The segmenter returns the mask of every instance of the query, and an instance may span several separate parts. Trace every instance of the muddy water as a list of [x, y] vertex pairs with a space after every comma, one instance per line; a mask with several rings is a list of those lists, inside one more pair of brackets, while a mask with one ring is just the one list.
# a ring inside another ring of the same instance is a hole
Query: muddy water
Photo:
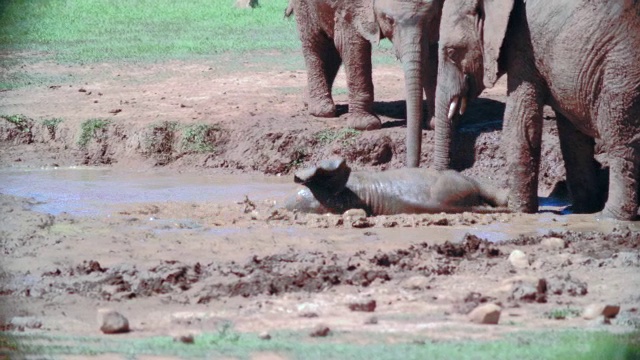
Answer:
[[37, 211], [49, 213], [54, 215], [65, 212], [75, 215], [94, 215], [105, 214], [122, 205], [135, 203], [158, 202], [211, 202], [222, 203], [243, 200], [246, 194], [253, 200], [282, 197], [294, 187], [287, 181], [291, 179], [270, 178], [258, 176], [210, 176], [199, 174], [185, 174], [165, 172], [126, 172], [109, 169], [86, 167], [73, 167], [30, 170], [0, 170], [0, 193], [32, 198], [39, 202], [33, 209]]
[[[172, 204], [179, 203], [230, 203], [242, 201], [247, 196], [253, 201], [267, 199], [283, 199], [295, 186], [288, 177], [279, 178], [243, 175], [223, 176], [156, 171], [138, 172], [86, 167], [27, 170], [0, 170], [0, 193], [23, 197], [33, 198], [38, 201], [33, 210], [56, 215], [65, 212], [79, 216], [107, 215], [131, 204], [158, 203]], [[468, 233], [495, 242], [516, 238], [520, 235], [545, 235], [552, 231], [577, 230], [594, 230], [607, 232], [615, 224], [599, 221], [592, 215], [559, 214], [565, 204], [542, 198], [542, 213], [535, 215], [514, 215], [507, 219], [469, 226], [441, 226], [390, 228], [376, 226], [368, 235], [363, 235], [363, 229], [317, 229], [281, 224], [267, 231], [229, 222], [217, 227], [202, 226], [202, 220], [178, 217], [173, 218], [145, 220], [137, 225], [141, 229], [152, 228], [157, 232], [203, 231], [210, 236], [224, 238], [229, 236], [256, 240], [264, 236], [291, 239], [291, 243], [299, 243], [301, 238], [321, 239], [330, 234], [335, 237], [336, 242], [345, 245], [352, 243], [389, 244], [396, 246], [404, 242], [427, 241], [459, 241]], [[414, 215], [401, 216], [410, 220]]]

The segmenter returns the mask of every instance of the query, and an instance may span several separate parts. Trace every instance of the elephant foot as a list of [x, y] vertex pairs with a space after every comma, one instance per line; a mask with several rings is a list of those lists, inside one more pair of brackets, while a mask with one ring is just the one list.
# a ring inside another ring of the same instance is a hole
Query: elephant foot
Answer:
[[372, 114], [368, 113], [350, 113], [346, 116], [348, 116], [347, 126], [356, 130], [367, 131], [380, 129], [382, 125], [380, 119], [376, 116]]
[[324, 99], [319, 101], [309, 101], [308, 108], [311, 115], [316, 117], [320, 117], [327, 118], [336, 116], [336, 111], [335, 104], [329, 99]]
[[632, 210], [620, 207], [619, 205], [613, 206], [607, 204], [600, 214], [600, 218], [611, 219], [627, 221], [634, 221], [639, 218], [638, 213], [638, 209]]

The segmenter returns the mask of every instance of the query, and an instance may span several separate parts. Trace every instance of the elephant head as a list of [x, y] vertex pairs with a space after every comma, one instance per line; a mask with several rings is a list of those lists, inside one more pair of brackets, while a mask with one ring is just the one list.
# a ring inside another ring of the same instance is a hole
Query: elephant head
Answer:
[[452, 135], [458, 115], [464, 114], [468, 100], [478, 97], [485, 87], [492, 87], [503, 72], [499, 67], [500, 50], [506, 33], [510, 13], [513, 7], [513, 0], [447, 0], [443, 5], [438, 54], [439, 58], [437, 82], [435, 124], [436, 129], [435, 140], [435, 168], [440, 169], [450, 168]]
[[[371, 9], [364, 12], [368, 15], [356, 19], [356, 28], [360, 34], [371, 42], [377, 44], [382, 37], [390, 39], [393, 44], [397, 58], [402, 62], [405, 79], [405, 90], [407, 126], [407, 167], [418, 167], [421, 152], [422, 108], [423, 90], [425, 91], [429, 107], [429, 120], [434, 112], [437, 64], [438, 60], [436, 51], [443, 0], [364, 0], [363, 9]], [[373, 2], [372, 6], [367, 6], [366, 1]]]

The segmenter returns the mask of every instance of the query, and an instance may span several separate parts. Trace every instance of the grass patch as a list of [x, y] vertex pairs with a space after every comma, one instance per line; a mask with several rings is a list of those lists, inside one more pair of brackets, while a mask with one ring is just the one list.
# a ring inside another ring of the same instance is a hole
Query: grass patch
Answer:
[[581, 309], [566, 307], [568, 308], [554, 309], [549, 312], [545, 314], [547, 318], [551, 319], [562, 320], [568, 318], [574, 318], [579, 317], [583, 314]]
[[342, 142], [343, 145], [347, 145], [351, 144], [355, 142], [355, 138], [360, 135], [361, 131], [349, 128], [344, 128], [340, 129], [325, 129], [315, 133], [314, 137], [320, 145], [326, 145], [338, 141]]
[[222, 324], [218, 331], [197, 336], [194, 344], [175, 343], [170, 337], [152, 337], [139, 339], [102, 336], [88, 337], [54, 336], [42, 334], [0, 333], [0, 344], [4, 344], [4, 348], [0, 348], [0, 354], [76, 355], [119, 354], [131, 358], [142, 355], [175, 356], [182, 358], [204, 358], [227, 357], [246, 359], [257, 353], [264, 352], [280, 354], [288, 358], [313, 360], [342, 359], [483, 359], [497, 360], [518, 358], [523, 360], [534, 359], [637, 359], [640, 355], [640, 333], [619, 335], [601, 332], [558, 331], [515, 333], [494, 341], [450, 341], [398, 343], [386, 341], [387, 337], [379, 334], [362, 334], [361, 338], [369, 343], [349, 342], [339, 334], [314, 340], [299, 332], [286, 332], [274, 333], [271, 341], [260, 340], [255, 334], [243, 334], [235, 332], [229, 324]]
[[110, 124], [110, 120], [106, 119], [94, 118], [86, 121], [81, 124], [81, 133], [79, 138], [77, 144], [82, 148], [86, 147], [91, 140], [95, 138]]
[[14, 115], [2, 115], [1, 117], [3, 118], [8, 122], [14, 125], [16, 129], [22, 132], [30, 132], [32, 124], [30, 119], [24, 115], [20, 114], [16, 114]]
[[66, 1], [62, 0], [39, 1], [23, 0], [5, 0], [0, 4], [0, 49], [51, 54], [55, 60], [75, 63], [130, 59], [138, 60], [179, 58], [228, 52], [241, 52], [257, 50], [290, 50], [300, 48], [295, 21], [283, 19], [283, 12], [289, 0], [267, 0], [254, 9], [239, 9], [234, 6], [234, 0], [195, 0], [185, 1], [163, 0], [107, 0]]
[[208, 153], [216, 151], [215, 146], [216, 136], [220, 129], [218, 125], [204, 124], [186, 125], [182, 132], [182, 149], [189, 152], [204, 153]]

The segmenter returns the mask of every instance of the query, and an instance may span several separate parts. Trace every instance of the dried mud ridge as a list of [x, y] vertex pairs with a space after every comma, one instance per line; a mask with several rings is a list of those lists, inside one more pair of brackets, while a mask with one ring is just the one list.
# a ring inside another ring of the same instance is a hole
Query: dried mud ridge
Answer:
[[[46, 299], [74, 294], [110, 301], [124, 301], [128, 299], [161, 295], [164, 302], [191, 303], [206, 303], [215, 299], [233, 296], [251, 297], [261, 295], [279, 295], [298, 291], [321, 292], [335, 286], [353, 286], [362, 288], [392, 282], [397, 283], [416, 275], [431, 277], [444, 277], [464, 272], [474, 271], [515, 273], [506, 260], [511, 248], [540, 247], [541, 240], [549, 236], [522, 237], [496, 245], [468, 233], [463, 242], [457, 244], [429, 245], [425, 242], [392, 251], [371, 253], [361, 250], [349, 255], [326, 252], [291, 251], [262, 257], [254, 256], [243, 263], [229, 262], [202, 264], [190, 264], [175, 260], [162, 262], [153, 267], [143, 268], [128, 264], [104, 268], [96, 261], [88, 260], [70, 267], [60, 267], [37, 274], [4, 274], [0, 294]], [[553, 275], [539, 280], [536, 286], [522, 284], [513, 288], [507, 301], [544, 302], [557, 295], [582, 296], [588, 294], [588, 284], [571, 277], [571, 271], [596, 271], [605, 267], [640, 268], [640, 233], [626, 229], [617, 229], [610, 233], [568, 231], [549, 235], [562, 238], [572, 256], [561, 262], [548, 259], [546, 264]], [[494, 299], [471, 292], [463, 302], [468, 303], [461, 312], [475, 304]]]
[[[0, 143], [5, 148], [1, 160], [6, 163], [27, 162], [43, 162], [45, 166], [82, 165], [110, 165], [135, 159], [154, 166], [166, 166], [217, 169], [233, 172], [255, 171], [267, 174], [288, 174], [300, 168], [331, 156], [343, 156], [354, 169], [373, 168], [379, 170], [402, 167], [406, 151], [405, 142], [406, 130], [402, 121], [387, 121], [382, 130], [366, 132], [320, 125], [317, 120], [302, 114], [295, 114], [285, 119], [271, 115], [257, 115], [249, 121], [206, 123], [184, 123], [169, 121], [146, 124], [129, 123], [121, 119], [92, 119], [75, 126], [62, 121], [58, 123], [47, 120], [36, 120], [23, 116], [0, 116]], [[505, 185], [505, 159], [499, 148], [501, 129], [500, 122], [469, 118], [458, 132], [457, 148], [452, 150], [454, 166], [468, 174], [482, 177], [489, 173], [499, 185]], [[550, 189], [565, 176], [554, 121], [546, 121], [542, 154], [545, 160], [541, 165], [540, 182], [542, 187]], [[423, 153], [421, 163], [426, 167], [433, 162], [434, 131], [423, 131]], [[27, 159], [26, 145], [45, 154], [51, 160], [43, 160], [37, 156]]]

